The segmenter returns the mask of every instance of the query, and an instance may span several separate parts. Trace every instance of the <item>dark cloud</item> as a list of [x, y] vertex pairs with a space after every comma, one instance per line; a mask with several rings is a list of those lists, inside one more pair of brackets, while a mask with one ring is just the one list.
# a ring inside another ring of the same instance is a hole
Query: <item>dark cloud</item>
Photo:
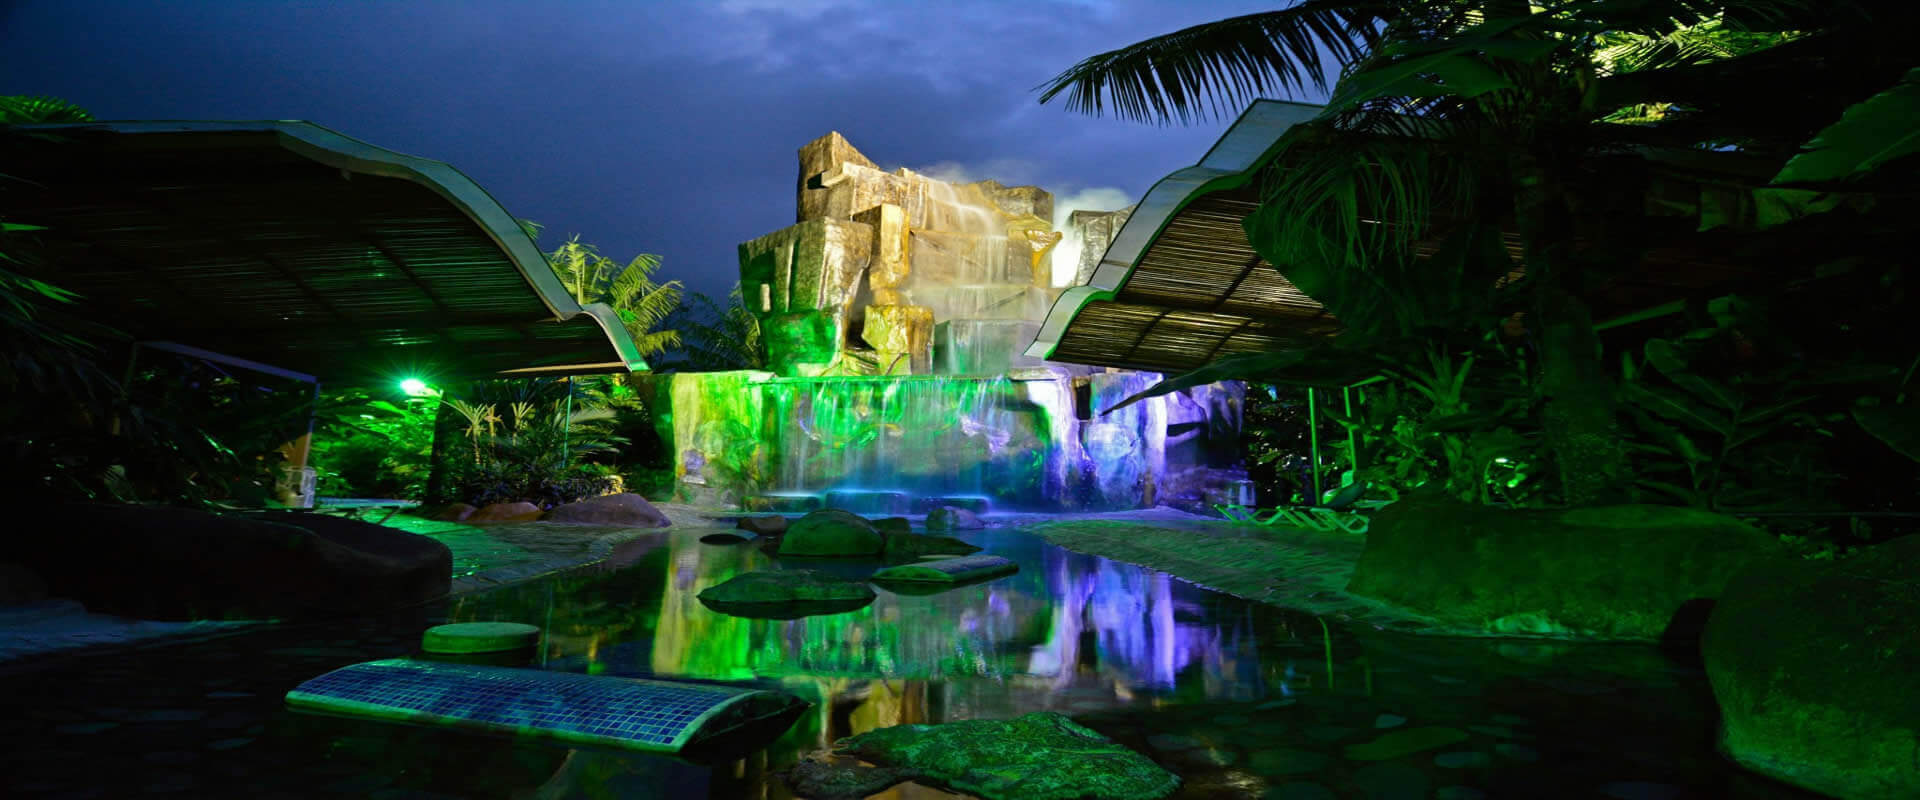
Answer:
[[383, 147], [447, 161], [473, 177], [515, 214], [547, 224], [543, 246], [574, 232], [621, 260], [641, 251], [663, 254], [665, 272], [706, 293], [724, 293], [736, 277], [735, 244], [792, 223], [796, 148], [829, 130], [839, 130], [883, 166], [954, 167], [975, 175], [1038, 183], [1060, 193], [1115, 186], [1135, 198], [1165, 173], [1198, 160], [1222, 125], [1159, 128], [1068, 113], [1056, 105], [1038, 106], [1033, 88], [1084, 56], [1200, 22], [1272, 8], [1271, 1], [1063, 2], [917, 2], [913, 0], [718, 0], [714, 2], [169, 2], [24, 0], [0, 17], [0, 93], [59, 95], [110, 119], [307, 119]]

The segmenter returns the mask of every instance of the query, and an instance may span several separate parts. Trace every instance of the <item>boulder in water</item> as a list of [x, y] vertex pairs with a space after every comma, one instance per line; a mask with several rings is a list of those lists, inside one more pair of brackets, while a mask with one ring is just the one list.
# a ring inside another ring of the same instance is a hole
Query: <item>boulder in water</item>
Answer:
[[1467, 504], [1437, 492], [1419, 492], [1389, 506], [1373, 518], [1347, 590], [1459, 626], [1500, 634], [1563, 636], [1607, 640], [1674, 641], [1698, 639], [1698, 602], [1718, 597], [1731, 576], [1750, 563], [1783, 554], [1778, 539], [1737, 519], [1690, 508], [1646, 505], [1628, 505], [1562, 510], [1514, 510]]
[[874, 527], [888, 537], [899, 535], [912, 535], [913, 531], [909, 520], [904, 517], [895, 516], [872, 520]]
[[1920, 769], [1915, 769], [1915, 732], [1920, 730], [1920, 618], [1920, 535], [1911, 535], [1857, 551], [1830, 564], [1784, 559], [1756, 565], [1734, 577], [1709, 616], [1700, 647], [1706, 673], [1721, 710], [1722, 750], [1748, 769], [1825, 795], [1872, 800], [1920, 797]]
[[463, 521], [470, 517], [477, 509], [470, 504], [456, 502], [418, 508], [413, 511], [411, 515], [434, 521]]
[[886, 538], [885, 555], [890, 559], [910, 560], [929, 555], [949, 555], [962, 556], [981, 551], [980, 547], [951, 537], [910, 533], [902, 535], [890, 534]]
[[617, 493], [560, 505], [547, 513], [543, 520], [550, 522], [578, 524], [613, 525], [628, 527], [657, 528], [669, 527], [671, 523], [669, 519], [640, 495], [629, 493]]
[[884, 568], [876, 572], [871, 579], [882, 582], [906, 582], [948, 584], [968, 582], [1018, 572], [1017, 564], [1003, 557], [989, 554], [977, 554], [961, 557], [922, 561]]
[[861, 557], [879, 556], [885, 548], [884, 536], [866, 519], [850, 512], [837, 509], [826, 509], [810, 513], [790, 524], [780, 540], [777, 553], [784, 556]]
[[842, 613], [863, 607], [875, 600], [876, 594], [866, 583], [812, 570], [788, 570], [747, 573], [708, 588], [699, 594], [699, 599], [710, 608], [731, 615], [755, 618], [788, 619], [825, 614]]
[[783, 534], [789, 526], [789, 521], [786, 517], [777, 515], [749, 516], [739, 518], [736, 524], [736, 528], [761, 536], [777, 536]]
[[1035, 712], [1010, 720], [967, 720], [935, 725], [903, 725], [879, 729], [838, 741], [835, 752], [855, 756], [870, 763], [910, 771], [916, 780], [992, 800], [1156, 800], [1173, 794], [1180, 786], [1180, 778], [1146, 758], [1054, 712]]
[[817, 800], [862, 800], [915, 777], [911, 770], [850, 764], [843, 765], [803, 759], [787, 770], [782, 776], [797, 796]]
[[466, 522], [496, 522], [529, 521], [540, 519], [541, 510], [530, 502], [520, 501], [508, 503], [493, 503], [477, 509], [465, 518]]
[[974, 530], [987, 528], [987, 524], [971, 511], [953, 506], [942, 506], [931, 511], [927, 516], [926, 525], [928, 531]]

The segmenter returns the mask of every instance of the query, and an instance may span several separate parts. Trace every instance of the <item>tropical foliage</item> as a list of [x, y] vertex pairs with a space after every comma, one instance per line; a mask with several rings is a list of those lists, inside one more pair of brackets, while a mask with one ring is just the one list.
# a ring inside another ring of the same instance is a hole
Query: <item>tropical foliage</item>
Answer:
[[[1042, 102], [1063, 96], [1071, 109], [1164, 123], [1223, 116], [1263, 93], [1329, 93], [1320, 118], [1290, 130], [1266, 160], [1260, 206], [1244, 223], [1254, 249], [1345, 325], [1336, 342], [1314, 350], [1227, 358], [1165, 387], [1230, 377], [1325, 385], [1372, 374], [1388, 377], [1401, 408], [1376, 420], [1345, 420], [1358, 437], [1400, 452], [1401, 479], [1422, 480], [1411, 466], [1431, 462], [1454, 493], [1487, 501], [1594, 503], [1655, 494], [1714, 507], [1730, 502], [1728, 471], [1756, 464], [1764, 448], [1784, 463], [1793, 459], [1764, 444], [1827, 429], [1833, 400], [1877, 391], [1857, 385], [1806, 400], [1791, 374], [1752, 374], [1732, 383], [1701, 378], [1712, 362], [1704, 343], [1757, 336], [1752, 319], [1696, 336], [1709, 294], [1692, 298], [1681, 331], [1665, 320], [1605, 330], [1592, 319], [1596, 290], [1641, 260], [1648, 248], [1709, 231], [1738, 258], [1780, 267], [1781, 253], [1819, 253], [1825, 261], [1788, 265], [1806, 276], [1838, 270], [1891, 276], [1903, 262], [1899, 221], [1913, 203], [1890, 190], [1913, 178], [1915, 79], [1901, 41], [1920, 12], [1909, 4], [1819, 0], [1433, 0], [1306, 0], [1281, 10], [1209, 23], [1084, 60], [1043, 87]], [[1557, 476], [1551, 488], [1480, 479], [1496, 463]], [[1668, 480], [1647, 480], [1648, 458], [1661, 459]], [[1523, 497], [1497, 497], [1496, 486], [1530, 489]], [[1629, 372], [1608, 366], [1625, 353]], [[1888, 387], [1886, 404], [1905, 408]]]
[[764, 368], [765, 361], [758, 318], [745, 308], [740, 289], [736, 283], [723, 307], [711, 297], [699, 292], [691, 292], [670, 318], [668, 324], [681, 333], [681, 346], [671, 353], [667, 366], [684, 371], [720, 371]]
[[617, 414], [600, 390], [571, 379], [529, 379], [525, 380], [476, 382], [464, 390], [465, 397], [443, 396], [457, 441], [443, 442], [444, 466], [450, 477], [448, 498], [478, 506], [499, 502], [529, 502], [543, 509], [617, 489], [613, 467], [597, 461], [610, 459], [626, 441], [612, 431]]
[[662, 262], [658, 255], [640, 254], [624, 265], [601, 255], [593, 245], [581, 243], [577, 234], [547, 256], [552, 268], [578, 303], [602, 302], [614, 309], [633, 338], [642, 357], [653, 356], [681, 343], [680, 332], [673, 330], [656, 330], [679, 305], [681, 296], [680, 281], [654, 282], [653, 277]]
[[317, 494], [334, 497], [415, 499], [423, 496], [429, 475], [438, 401], [431, 397], [387, 398], [359, 388], [325, 393], [317, 411], [310, 463], [318, 471]]

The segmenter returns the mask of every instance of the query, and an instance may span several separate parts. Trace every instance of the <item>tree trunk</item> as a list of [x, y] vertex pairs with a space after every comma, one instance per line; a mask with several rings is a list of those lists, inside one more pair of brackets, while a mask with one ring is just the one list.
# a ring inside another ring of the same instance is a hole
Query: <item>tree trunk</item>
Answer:
[[1532, 153], [1515, 154], [1512, 164], [1516, 186], [1516, 216], [1525, 246], [1526, 268], [1537, 285], [1531, 325], [1536, 332], [1541, 370], [1543, 435], [1556, 461], [1566, 502], [1574, 507], [1619, 501], [1628, 475], [1626, 453], [1620, 437], [1612, 382], [1602, 359], [1601, 344], [1584, 300], [1579, 296], [1579, 264], [1574, 257], [1571, 212], [1567, 203], [1568, 189], [1546, 160]]
[[449, 486], [449, 471], [447, 445], [450, 439], [458, 436], [457, 416], [447, 405], [444, 397], [437, 402], [429, 460], [427, 481], [424, 491], [424, 502], [432, 504], [450, 502], [453, 487]]

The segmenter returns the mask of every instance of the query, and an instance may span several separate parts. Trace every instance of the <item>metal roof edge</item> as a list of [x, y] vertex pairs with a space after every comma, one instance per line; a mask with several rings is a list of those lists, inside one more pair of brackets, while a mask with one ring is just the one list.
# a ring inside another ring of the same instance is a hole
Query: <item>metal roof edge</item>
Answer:
[[312, 122], [297, 120], [261, 120], [257, 121], [98, 121], [83, 123], [33, 124], [7, 126], [18, 131], [105, 130], [121, 133], [181, 133], [250, 132], [274, 133], [287, 149], [322, 164], [350, 171], [410, 181], [435, 192], [466, 214], [498, 245], [557, 321], [564, 322], [586, 313], [602, 328], [621, 359], [637, 371], [649, 368], [613, 308], [597, 303], [583, 307], [572, 299], [545, 256], [515, 218], [475, 181], [448, 163], [393, 151], [354, 138]]
[[1024, 352], [1030, 357], [1050, 358], [1070, 325], [1084, 307], [1091, 302], [1114, 299], [1130, 277], [1136, 264], [1180, 211], [1207, 193], [1240, 187], [1274, 151], [1274, 146], [1287, 129], [1318, 116], [1323, 107], [1318, 105], [1262, 99], [1250, 104], [1196, 165], [1171, 172], [1148, 190], [1108, 247], [1086, 284], [1067, 289], [1055, 301], [1034, 340]]

